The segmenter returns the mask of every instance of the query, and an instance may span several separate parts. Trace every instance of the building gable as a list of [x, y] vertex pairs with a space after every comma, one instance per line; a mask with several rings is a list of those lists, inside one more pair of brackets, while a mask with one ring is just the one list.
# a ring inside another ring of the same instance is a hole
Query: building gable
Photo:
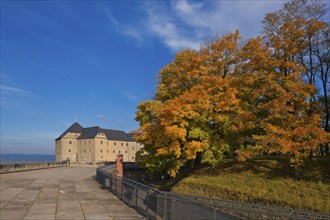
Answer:
[[83, 131], [83, 127], [78, 123], [76, 122], [73, 124], [63, 133], [56, 139], [55, 139], [56, 141], [61, 139], [68, 133], [81, 133]]

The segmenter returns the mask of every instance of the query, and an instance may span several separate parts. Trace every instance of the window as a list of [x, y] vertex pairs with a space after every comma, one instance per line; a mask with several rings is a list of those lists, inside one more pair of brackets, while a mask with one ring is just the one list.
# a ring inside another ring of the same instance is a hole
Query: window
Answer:
[[128, 146], [128, 143], [126, 143], [126, 146]]
[[123, 146], [123, 143], [121, 143], [121, 146]]
[[113, 153], [115, 153], [115, 150], [113, 150]]
[[67, 151], [71, 152], [71, 149], [70, 149]]
[[107, 152], [108, 154], [108, 149]]
[[102, 154], [101, 157], [102, 158], [103, 158]]
[[91, 149], [89, 149], [89, 152], [91, 152]]
[[72, 141], [70, 139], [69, 144], [72, 144]]
[[100, 151], [102, 154], [102, 149]]
[[116, 142], [114, 142], [114, 146], [116, 146]]
[[120, 153], [121, 153], [120, 149], [119, 152]]
[[86, 140], [84, 140], [84, 144], [86, 144]]
[[89, 144], [91, 144], [91, 140], [89, 140]]
[[134, 160], [134, 156], [132, 156], [133, 161]]
[[103, 141], [100, 141], [100, 144], [103, 144]]
[[108, 141], [107, 144], [108, 146]]
[[86, 153], [86, 149], [83, 149], [83, 152]]
[[134, 150], [134, 147], [132, 147], [132, 150]]

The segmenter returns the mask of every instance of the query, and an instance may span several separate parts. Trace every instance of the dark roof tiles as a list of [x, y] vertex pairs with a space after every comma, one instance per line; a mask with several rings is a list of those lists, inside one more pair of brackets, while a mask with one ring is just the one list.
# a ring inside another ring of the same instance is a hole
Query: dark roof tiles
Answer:
[[133, 142], [135, 142], [136, 141], [134, 137], [136, 134], [130, 133], [128, 133], [127, 136], [128, 141]]
[[102, 129], [102, 130], [105, 134], [108, 140], [115, 140], [124, 141], [128, 141], [127, 138], [127, 134], [123, 131], [118, 130]]
[[83, 129], [81, 135], [77, 138], [80, 139], [86, 139], [93, 138], [99, 133], [100, 129], [99, 127], [88, 127], [90, 128], [85, 128]]
[[76, 122], [70, 126], [66, 131], [59, 136], [56, 140], [58, 140], [62, 138], [68, 133], [81, 133], [84, 128], [78, 123]]
[[79, 133], [81, 135], [77, 138], [80, 139], [87, 139], [94, 138], [96, 137], [98, 133], [104, 133], [107, 139], [110, 140], [124, 141], [131, 142], [135, 142], [135, 139], [132, 137], [136, 134], [125, 133], [124, 131], [108, 129], [104, 129], [97, 126], [93, 127], [84, 128], [77, 123], [75, 123], [68, 129], [59, 137], [55, 140], [58, 140], [64, 137], [68, 132]]

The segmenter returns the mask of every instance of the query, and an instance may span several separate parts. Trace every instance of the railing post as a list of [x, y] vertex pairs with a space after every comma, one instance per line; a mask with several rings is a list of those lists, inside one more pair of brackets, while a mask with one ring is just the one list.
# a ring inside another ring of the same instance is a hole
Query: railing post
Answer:
[[148, 213], [149, 209], [148, 211], [149, 207], [149, 189], [147, 189], [147, 193], [146, 204], [147, 218], [148, 220], [149, 218], [149, 211]]
[[116, 196], [118, 196], [118, 192], [117, 183], [117, 176], [115, 176], [115, 180], [116, 184], [115, 186]]
[[105, 180], [105, 187], [108, 188], [109, 188], [110, 184], [110, 180], [106, 175]]
[[123, 202], [123, 180], [124, 179], [120, 178], [120, 183], [121, 195], [121, 199]]
[[137, 205], [138, 193], [138, 189], [135, 185], [135, 189], [136, 199], [136, 206], [135, 206], [137, 209]]
[[[214, 204], [214, 215], [213, 219], [216, 220], [216, 208], [217, 208]], [[214, 198], [213, 203], [216, 204], [216, 200]]]
[[167, 194], [165, 191], [164, 196], [164, 214], [163, 219], [166, 220], [167, 218], [167, 198], [166, 200], [167, 196]]

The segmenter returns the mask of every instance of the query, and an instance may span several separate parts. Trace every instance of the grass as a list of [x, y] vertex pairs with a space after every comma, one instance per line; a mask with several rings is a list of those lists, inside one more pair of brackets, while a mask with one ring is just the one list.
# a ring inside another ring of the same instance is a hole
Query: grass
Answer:
[[215, 168], [203, 167], [180, 176], [167, 182], [162, 188], [167, 189], [173, 192], [192, 195], [254, 203], [306, 210], [330, 213], [330, 157], [315, 158], [313, 161], [307, 161], [302, 168], [300, 180], [294, 179], [293, 176], [294, 171], [289, 165], [288, 158], [266, 158], [258, 159], [242, 162], [231, 160], [226, 160], [221, 163]]

